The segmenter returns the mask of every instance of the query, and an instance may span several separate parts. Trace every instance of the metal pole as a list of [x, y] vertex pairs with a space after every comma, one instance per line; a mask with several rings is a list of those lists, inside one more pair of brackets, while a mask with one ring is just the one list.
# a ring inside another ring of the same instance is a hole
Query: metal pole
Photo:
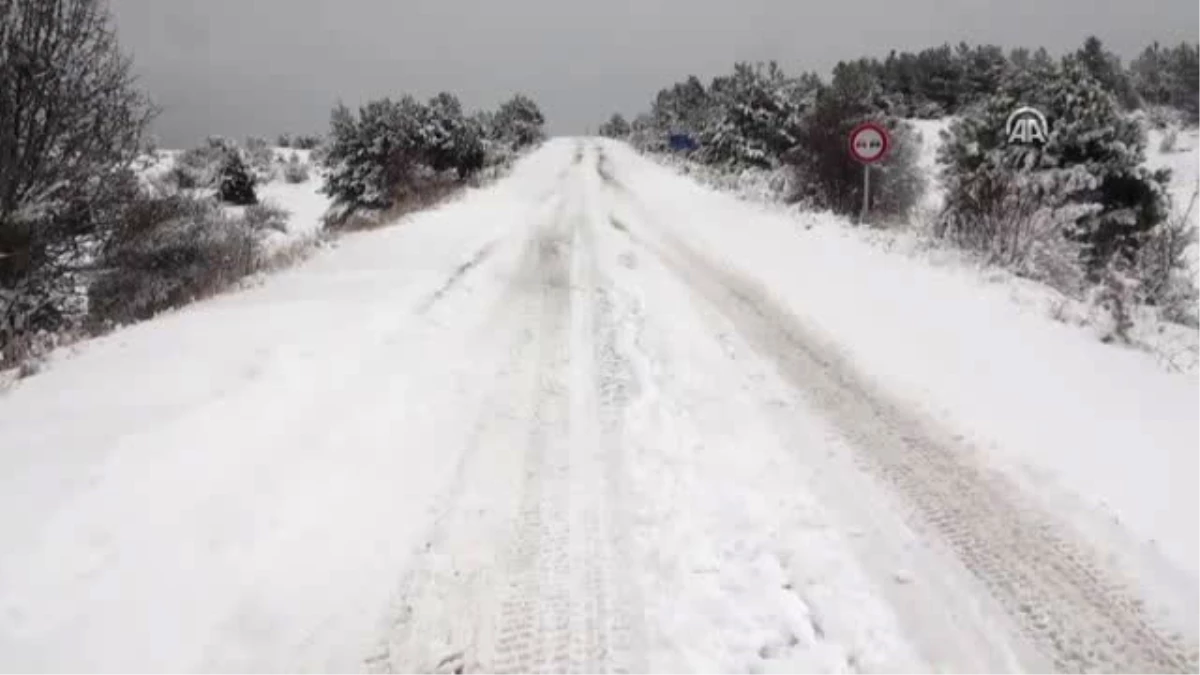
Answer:
[[869, 203], [869, 193], [870, 185], [869, 174], [870, 164], [863, 164], [863, 197], [862, 208], [860, 216], [860, 224], [866, 224], [868, 215]]

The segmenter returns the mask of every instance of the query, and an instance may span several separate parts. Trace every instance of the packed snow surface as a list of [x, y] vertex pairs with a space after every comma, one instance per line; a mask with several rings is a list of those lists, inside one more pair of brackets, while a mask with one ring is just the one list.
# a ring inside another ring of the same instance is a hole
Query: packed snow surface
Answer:
[[[0, 663], [4, 670], [673, 671], [1196, 670], [1198, 392], [1194, 378], [1166, 373], [1145, 353], [1118, 350], [978, 292], [953, 275], [867, 244], [832, 227], [761, 209], [700, 187], [613, 141], [560, 138], [523, 160], [506, 180], [388, 228], [341, 238], [336, 246], [251, 288], [208, 300], [82, 345], [0, 396]], [[316, 217], [317, 202], [291, 209]]]

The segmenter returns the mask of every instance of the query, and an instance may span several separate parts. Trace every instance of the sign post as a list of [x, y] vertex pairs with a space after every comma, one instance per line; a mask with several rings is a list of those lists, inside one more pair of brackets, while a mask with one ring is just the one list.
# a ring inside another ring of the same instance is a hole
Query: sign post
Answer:
[[873, 122], [865, 122], [855, 127], [850, 134], [850, 151], [853, 158], [863, 164], [863, 202], [860, 217], [860, 223], [866, 223], [869, 211], [870, 175], [870, 165], [883, 159], [887, 154], [890, 148], [890, 138], [888, 132], [883, 126]]

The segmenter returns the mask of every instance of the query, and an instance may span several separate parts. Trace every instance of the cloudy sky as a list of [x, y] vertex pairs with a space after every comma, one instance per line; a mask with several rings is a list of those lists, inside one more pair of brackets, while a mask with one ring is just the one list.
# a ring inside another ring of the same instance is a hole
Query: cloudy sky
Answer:
[[867, 55], [884, 56], [892, 48], [914, 50], [947, 42], [995, 43], [1007, 46], [1045, 46], [1056, 55], [1079, 45], [1087, 34], [1095, 34], [1127, 60], [1152, 41], [1198, 40], [1198, 0], [707, 0], [110, 0], [124, 48], [132, 53], [143, 84], [165, 109], [156, 129], [164, 146], [184, 146], [214, 132], [237, 137], [286, 131], [324, 131], [332, 104], [339, 98], [352, 105], [366, 99], [408, 93], [424, 98], [444, 89], [457, 93], [467, 107], [490, 107], [517, 90], [531, 94], [542, 106], [553, 134], [584, 133], [615, 110], [631, 115], [645, 108], [656, 90], [693, 72], [706, 80], [740, 60], [777, 60], [789, 73], [815, 69], [824, 76], [837, 60]]

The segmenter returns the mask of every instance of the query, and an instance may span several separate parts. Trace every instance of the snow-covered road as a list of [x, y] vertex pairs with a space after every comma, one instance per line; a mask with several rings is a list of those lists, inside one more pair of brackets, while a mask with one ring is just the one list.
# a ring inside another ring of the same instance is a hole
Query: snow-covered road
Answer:
[[[98, 339], [0, 399], [0, 670], [263, 671], [836, 671], [1197, 670], [1194, 512], [1160, 531], [1116, 487], [1100, 495], [1132, 525], [1118, 530], [1089, 508], [1089, 498], [1052, 462], [1032, 466], [1017, 448], [1002, 460], [872, 370], [796, 308], [795, 295], [771, 283], [742, 249], [719, 243], [755, 235], [763, 214], [701, 190], [614, 142], [561, 139], [525, 159], [505, 181], [392, 228], [342, 238], [338, 247], [264, 283]], [[1195, 503], [1195, 436], [1196, 430], [1192, 381], [1157, 419], [1137, 422], [1138, 437], [1168, 454], [1191, 443], [1193, 456], [1157, 462], [1152, 448], [1133, 482], [1162, 479], [1191, 494], [1148, 497], [1163, 510]], [[1161, 552], [1144, 542], [1165, 531], [1180, 539]], [[1056, 489], [1035, 492], [1017, 464]], [[1176, 392], [1175, 380], [1152, 378], [1157, 391]], [[1133, 433], [1111, 420], [1108, 434]]]

